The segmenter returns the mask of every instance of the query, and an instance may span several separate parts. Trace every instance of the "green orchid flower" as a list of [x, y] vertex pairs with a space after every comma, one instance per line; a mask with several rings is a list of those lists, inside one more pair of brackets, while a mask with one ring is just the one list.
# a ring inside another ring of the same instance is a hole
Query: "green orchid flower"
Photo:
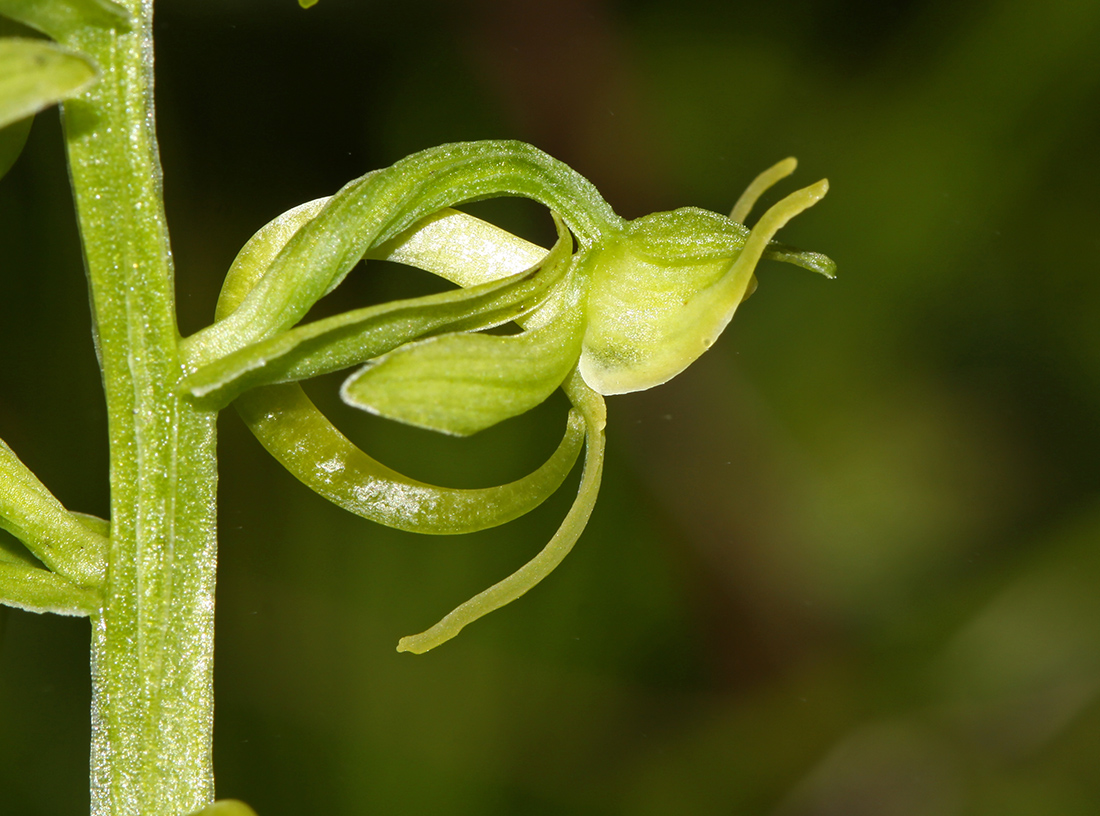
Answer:
[[[606, 396], [650, 388], [672, 379], [712, 345], [755, 285], [754, 269], [761, 257], [789, 262], [832, 277], [835, 265], [823, 255], [795, 250], [771, 240], [785, 223], [826, 195], [826, 180], [794, 192], [768, 209], [751, 229], [742, 225], [761, 193], [796, 168], [789, 158], [757, 177], [728, 216], [689, 207], [628, 221], [616, 215], [587, 179], [525, 143], [489, 141], [448, 145], [424, 151], [350, 183], [334, 196], [302, 205], [274, 219], [246, 244], [226, 276], [215, 323], [182, 343], [190, 374], [182, 385], [193, 398], [217, 408], [233, 400], [247, 425], [274, 457], [309, 487], [345, 509], [388, 526], [429, 534], [464, 533], [496, 526], [528, 512], [557, 490], [585, 446], [584, 466], [576, 500], [555, 535], [528, 564], [457, 608], [428, 630], [400, 640], [398, 650], [422, 653], [452, 638], [467, 624], [527, 592], [559, 564], [577, 541], [593, 509], [603, 465]], [[531, 409], [561, 387], [572, 404], [560, 446], [542, 466], [521, 480], [489, 489], [466, 490], [430, 485], [407, 478], [376, 461], [343, 436], [309, 400], [297, 381], [356, 366], [340, 390], [345, 403], [390, 419], [448, 434], [469, 435]], [[338, 285], [359, 260], [383, 259], [418, 267], [458, 285], [453, 291], [348, 312], [299, 325], [310, 306]], [[557, 241], [549, 251], [450, 207], [496, 196], [526, 196], [549, 207], [557, 227]], [[485, 334], [483, 330], [513, 322], [522, 329], [514, 335]]]

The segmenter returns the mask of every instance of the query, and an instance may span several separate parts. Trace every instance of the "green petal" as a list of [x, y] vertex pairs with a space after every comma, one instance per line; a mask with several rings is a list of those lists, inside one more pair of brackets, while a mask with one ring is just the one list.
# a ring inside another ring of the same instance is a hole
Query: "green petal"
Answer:
[[128, 30], [130, 26], [131, 16], [125, 8], [109, 0], [0, 0], [0, 14], [36, 29], [58, 40], [63, 40], [75, 30], [87, 26]]
[[[790, 175], [797, 167], [797, 159], [790, 157], [779, 162], [758, 175], [741, 196], [730, 213], [730, 219], [744, 225], [748, 215], [760, 196], [777, 182]], [[816, 272], [830, 278], [835, 277], [836, 266], [834, 262], [822, 253], [805, 252], [773, 240], [769, 242], [763, 253], [765, 259], [776, 260], [792, 264]], [[744, 234], [747, 240], [748, 232], [747, 228]]]
[[762, 258], [770, 260], [775, 260], [787, 263], [815, 272], [831, 279], [836, 277], [836, 263], [826, 255], [819, 253], [801, 250], [776, 241], [770, 241], [764, 251]]
[[555, 492], [570, 471], [579, 451], [585, 427], [579, 416], [571, 414], [562, 442], [551, 458], [532, 474], [509, 484], [483, 489], [456, 489], [435, 486], [412, 480], [372, 459], [337, 430], [312, 403], [298, 384], [261, 388], [243, 394], [235, 403], [241, 416], [259, 441], [285, 468], [314, 491], [348, 511], [384, 525], [408, 531], [429, 534], [454, 534], [472, 532], [497, 526], [526, 514]]
[[556, 245], [529, 270], [498, 281], [409, 300], [403, 300], [349, 312], [297, 327], [216, 360], [188, 376], [181, 386], [192, 395], [220, 408], [248, 388], [304, 379], [361, 364], [415, 339], [442, 332], [475, 331], [500, 325], [524, 315], [545, 300], [552, 287], [564, 277], [572, 241], [563, 227]]
[[566, 345], [561, 345], [562, 332], [538, 330], [507, 337], [467, 334], [446, 335], [405, 346], [347, 379], [340, 393], [347, 404], [403, 423], [458, 436], [467, 436], [525, 412], [541, 403], [558, 387], [575, 363], [579, 352], [579, 335], [575, 333]]
[[576, 500], [556, 533], [538, 555], [510, 576], [462, 604], [429, 629], [419, 634], [402, 638], [396, 649], [421, 654], [451, 639], [470, 623], [522, 596], [555, 569], [570, 551], [583, 531], [594, 507], [601, 479], [605, 442], [606, 409], [602, 397], [587, 387], [578, 375], [574, 375], [564, 387], [575, 408], [584, 418], [586, 433], [586, 452], [584, 468]]
[[422, 219], [404, 232], [369, 252], [366, 257], [398, 262], [424, 270], [464, 287], [470, 287], [496, 280], [538, 265], [548, 252], [545, 248], [531, 243], [490, 223], [453, 209], [445, 208]]
[[558, 319], [515, 335], [449, 334], [407, 344], [373, 362], [346, 380], [340, 394], [347, 404], [411, 425], [460, 436], [469, 435], [529, 410], [542, 402], [559, 386], [575, 365], [580, 353], [582, 326], [579, 303], [584, 290], [580, 275], [574, 274], [555, 307]]
[[0, 39], [0, 128], [14, 123], [80, 92], [96, 79], [97, 71], [88, 59], [51, 42], [18, 38]]
[[[555, 454], [537, 471], [518, 481], [493, 488], [465, 490], [433, 486], [409, 479], [374, 460], [345, 438], [309, 400], [298, 385], [281, 385], [254, 389], [235, 400], [240, 415], [266, 449], [292, 473], [314, 491], [347, 510], [387, 526], [433, 535], [471, 532], [502, 524], [532, 510], [559, 487], [577, 457], [583, 434], [578, 418], [571, 418], [565, 437]], [[219, 301], [219, 318], [229, 314], [264, 274], [271, 261], [303, 225], [315, 218], [327, 201], [323, 199], [302, 205], [272, 221], [247, 243], [234, 262]], [[416, 234], [416, 229], [379, 251], [379, 256], [409, 262], [432, 250], [420, 244], [402, 253], [403, 242]], [[456, 223], [481, 235], [483, 222], [451, 211], [424, 220], [450, 231]], [[189, 349], [192, 362], [206, 354], [217, 358], [218, 346], [194, 344]], [[505, 263], [514, 263], [517, 257], [540, 259], [547, 251], [536, 247], [519, 256], [509, 255]], [[489, 281], [517, 270], [497, 266], [486, 276]], [[482, 260], [496, 257], [489, 251]], [[491, 238], [498, 228], [484, 234]]]

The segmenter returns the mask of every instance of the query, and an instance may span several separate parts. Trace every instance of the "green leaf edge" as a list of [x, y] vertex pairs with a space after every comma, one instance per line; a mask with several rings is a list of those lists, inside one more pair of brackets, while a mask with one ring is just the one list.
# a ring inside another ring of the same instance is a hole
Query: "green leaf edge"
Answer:
[[52, 613], [71, 616], [88, 616], [97, 613], [102, 605], [102, 597], [98, 589], [80, 586], [49, 570], [2, 559], [0, 563], [0, 604], [38, 613]]

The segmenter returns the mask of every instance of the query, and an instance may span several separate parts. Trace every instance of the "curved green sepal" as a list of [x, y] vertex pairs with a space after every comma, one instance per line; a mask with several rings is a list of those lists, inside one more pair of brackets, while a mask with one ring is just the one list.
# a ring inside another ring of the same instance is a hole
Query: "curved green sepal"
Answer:
[[[296, 233], [319, 213], [330, 198], [324, 197], [297, 206], [281, 214], [265, 225], [250, 238], [237, 254], [226, 275], [215, 310], [215, 325], [230, 315], [261, 279], [274, 259]], [[204, 365], [225, 357], [242, 347], [234, 344], [231, 336], [211, 332], [211, 326], [181, 340], [180, 349], [181, 359], [185, 367], [193, 371]]]
[[[184, 380], [181, 387], [195, 397], [221, 407], [249, 388], [309, 378], [363, 363], [413, 340], [442, 332], [474, 331], [494, 327], [518, 318], [540, 304], [565, 273], [571, 240], [565, 232], [549, 255], [545, 253], [533, 268], [506, 278], [463, 289], [356, 310], [300, 326], [230, 354], [200, 368]], [[412, 253], [392, 253], [402, 257]]]
[[586, 450], [584, 468], [576, 500], [554, 536], [534, 558], [510, 576], [462, 604], [429, 629], [419, 634], [405, 637], [398, 642], [397, 650], [421, 654], [453, 638], [467, 625], [522, 596], [555, 569], [570, 551], [585, 528], [597, 498], [602, 472], [605, 443], [606, 408], [601, 396], [586, 386], [575, 373], [563, 387], [576, 409], [583, 416], [586, 435]]
[[[553, 299], [560, 318], [535, 329], [505, 336], [467, 333], [442, 335], [405, 345], [373, 362], [349, 378], [340, 391], [345, 403], [403, 423], [460, 436], [469, 435], [536, 407], [556, 389], [574, 367], [580, 351], [581, 332], [580, 305], [584, 289], [579, 275], [573, 273], [565, 296], [560, 293]], [[559, 240], [544, 262], [549, 267], [568, 267], [571, 245], [564, 227], [559, 223]]]
[[291, 473], [317, 493], [350, 512], [389, 527], [426, 534], [454, 534], [474, 532], [503, 524], [529, 512], [555, 492], [574, 465], [583, 437], [583, 424], [576, 415], [570, 415], [565, 435], [557, 450], [540, 468], [522, 479], [500, 486], [478, 489], [460, 489], [440, 487], [413, 480], [375, 461], [339, 432], [310, 401], [300, 386], [293, 384], [256, 389], [241, 395], [235, 404], [241, 416], [262, 445]]
[[299, 4], [301, 8], [306, 9], [310, 8], [317, 4], [318, 0], [299, 0]]
[[74, 31], [87, 26], [116, 29], [122, 31], [130, 30], [132, 17], [127, 9], [109, 0], [0, 0], [0, 14], [22, 23], [61, 41]]
[[[235, 400], [239, 413], [263, 446], [293, 474], [314, 491], [357, 515], [400, 529], [431, 534], [447, 534], [471, 532], [502, 524], [530, 511], [558, 489], [578, 455], [583, 433], [573, 417], [562, 442], [552, 458], [534, 473], [518, 481], [497, 487], [473, 490], [442, 488], [409, 479], [368, 456], [339, 432], [312, 403], [299, 386], [290, 384], [261, 387], [242, 394]], [[281, 215], [258, 232], [240, 252], [227, 277], [218, 306], [218, 317], [230, 314], [262, 277], [283, 246], [323, 209], [328, 199], [310, 202]], [[407, 262], [418, 257], [424, 247], [401, 254], [402, 238], [379, 251], [379, 255]], [[205, 355], [217, 356], [218, 344], [192, 344], [186, 349], [191, 364]], [[484, 223], [457, 213], [460, 224]], [[434, 224], [452, 217], [449, 213], [424, 220]], [[529, 257], [546, 255], [546, 250], [536, 249]], [[515, 270], [497, 269], [504, 274]]]
[[199, 811], [197, 811], [188, 816], [257, 816], [256, 812], [244, 803], [238, 800], [220, 800]]
[[540, 202], [559, 214], [582, 246], [590, 246], [620, 229], [622, 222], [586, 179], [530, 145], [504, 140], [449, 144], [425, 150], [350, 183], [325, 202], [318, 213], [299, 228], [271, 262], [256, 285], [216, 323], [189, 338], [190, 352], [201, 363], [272, 336], [295, 325], [319, 298], [336, 286], [362, 257], [431, 213], [458, 203], [502, 196], [524, 196]]
[[12, 123], [5, 127], [0, 127], [0, 180], [4, 177], [14, 164], [23, 150], [33, 122], [33, 116], [29, 116]]
[[0, 128], [9, 125], [61, 101], [77, 94], [97, 79], [97, 70], [87, 58], [52, 42], [20, 38], [0, 38]]

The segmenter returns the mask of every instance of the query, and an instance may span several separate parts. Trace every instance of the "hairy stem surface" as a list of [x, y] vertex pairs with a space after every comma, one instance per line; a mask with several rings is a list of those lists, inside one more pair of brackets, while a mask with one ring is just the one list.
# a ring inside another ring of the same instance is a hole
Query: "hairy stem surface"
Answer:
[[213, 413], [198, 411], [179, 398], [177, 385], [181, 377], [168, 232], [164, 217], [152, 102], [152, 0], [125, 0], [134, 20], [128, 33], [87, 26], [74, 32], [66, 43], [92, 57], [103, 75], [89, 92], [65, 105], [66, 138], [79, 223], [83, 241], [108, 411], [110, 443], [111, 524], [104, 606], [92, 619], [93, 689], [92, 816], [177, 816], [203, 807], [213, 799], [211, 755], [216, 463]]

